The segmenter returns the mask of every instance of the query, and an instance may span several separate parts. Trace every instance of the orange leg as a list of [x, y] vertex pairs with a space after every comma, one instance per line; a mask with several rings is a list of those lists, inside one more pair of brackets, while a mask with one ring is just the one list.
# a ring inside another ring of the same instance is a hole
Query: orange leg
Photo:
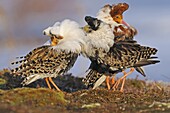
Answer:
[[120, 91], [121, 92], [123, 92], [124, 88], [124, 83], [125, 85], [126, 76], [122, 81], [122, 85]]
[[51, 77], [49, 77], [49, 80], [53, 85], [56, 89], [57, 91], [61, 91], [58, 87], [53, 81]]
[[106, 79], [106, 84], [109, 91], [110, 89], [110, 76], [107, 76]]
[[124, 75], [128, 74], [124, 71], [122, 71]]
[[45, 80], [49, 89], [52, 89], [49, 82], [48, 78], [49, 77], [45, 78]]
[[[122, 85], [120, 91], [121, 92], [123, 92], [123, 87], [125, 83], [126, 77], [122, 80]], [[124, 77], [127, 73], [124, 71], [122, 71], [124, 75]]]
[[131, 69], [128, 73], [124, 72], [123, 71], [124, 75], [124, 76], [117, 80], [117, 81], [113, 87], [114, 90], [118, 87], [121, 81], [122, 81], [122, 85], [120, 91], [123, 92], [124, 85], [125, 83], [126, 77], [132, 73], [133, 71], [134, 73], [134, 68], [131, 68]]
[[120, 91], [121, 92], [123, 92], [124, 84], [125, 84], [125, 80], [127, 76], [134, 72], [135, 69], [133, 68], [131, 68], [129, 72], [122, 77], [123, 83], [122, 81], [122, 85]]
[[115, 84], [113, 85], [112, 89], [115, 90], [116, 90], [120, 83], [120, 80], [117, 80]]
[[[113, 86], [112, 89], [115, 90], [117, 89], [121, 81], [120, 82], [119, 78]], [[122, 71], [125, 76], [126, 72], [124, 71]]]
[[112, 85], [112, 88], [115, 83], [115, 74], [114, 74], [111, 79], [111, 87]]
[[112, 86], [115, 82], [115, 78], [113, 77], [112, 77], [111, 82]]

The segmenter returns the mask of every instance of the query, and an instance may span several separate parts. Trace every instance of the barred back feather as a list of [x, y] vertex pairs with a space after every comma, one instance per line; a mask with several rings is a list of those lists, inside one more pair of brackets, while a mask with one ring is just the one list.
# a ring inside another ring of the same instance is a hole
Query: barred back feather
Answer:
[[[38, 51], [34, 51], [30, 52], [32, 54], [28, 54], [26, 59], [25, 57], [24, 61], [20, 66], [12, 70], [11, 70], [14, 75], [20, 75], [24, 77], [25, 77], [25, 79], [22, 84], [25, 85], [29, 84], [32, 82], [33, 82], [38, 79], [48, 77], [55, 77], [59, 75], [61, 75], [68, 71], [74, 64], [78, 56], [78, 54], [76, 53], [68, 53], [64, 51], [57, 51], [52, 48], [48, 46], [44, 46], [41, 48], [37, 48], [36, 50]], [[34, 52], [38, 52], [36, 53], [34, 55]]]
[[46, 45], [37, 48], [33, 50], [25, 56], [23, 57], [24, 59], [20, 61], [12, 63], [16, 64], [20, 63], [20, 66], [13, 69], [10, 71], [15, 75], [20, 75], [26, 78], [24, 80], [22, 83], [23, 85], [27, 85], [33, 82], [38, 79], [42, 78], [51, 77], [55, 77], [59, 75], [61, 75], [67, 72], [74, 64], [78, 56], [81, 52], [85, 45], [84, 37], [85, 37], [83, 30], [81, 29], [80, 28], [79, 24], [73, 21], [66, 19], [60, 23], [58, 22], [53, 26], [48, 28], [44, 31], [47, 36], [53, 36], [59, 40], [57, 45], [53, 46], [49, 44], [50, 42]]
[[[87, 74], [86, 78], [83, 79], [83, 81], [88, 87], [92, 86], [93, 87], [99, 79], [101, 77], [104, 75], [111, 76], [128, 68], [134, 67], [135, 68], [142, 74], [145, 76], [145, 74], [143, 71], [141, 67], [142, 66], [150, 65], [151, 64], [155, 64], [159, 62], [161, 62], [155, 58], [158, 58], [153, 56], [154, 55], [157, 53], [157, 49], [139, 45], [136, 41], [122, 41], [118, 43], [115, 43], [113, 47], [111, 47], [110, 51], [107, 53], [102, 57], [103, 55], [98, 55], [95, 60], [93, 58], [91, 65], [89, 69], [91, 71]], [[98, 86], [100, 85], [99, 83]], [[102, 72], [101, 70], [102, 68]]]

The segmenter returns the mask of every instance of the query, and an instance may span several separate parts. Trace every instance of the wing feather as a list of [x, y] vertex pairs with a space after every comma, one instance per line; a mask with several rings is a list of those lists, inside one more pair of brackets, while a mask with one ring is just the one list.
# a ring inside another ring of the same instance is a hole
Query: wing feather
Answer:
[[60, 75], [61, 75], [68, 71], [74, 64], [78, 56], [78, 54], [77, 53], [67, 52], [63, 50], [59, 51], [58, 49], [56, 52], [56, 50], [49, 46], [44, 46], [37, 48], [32, 51], [28, 54], [26, 56], [23, 63], [22, 61], [20, 66], [13, 69], [10, 71], [15, 75], [20, 75], [26, 77], [26, 80], [25, 79], [24, 83], [29, 83], [31, 82], [26, 82], [31, 80], [28, 80], [32, 78], [33, 80], [34, 76], [38, 76], [38, 75], [40, 76], [35, 78], [53, 77]]

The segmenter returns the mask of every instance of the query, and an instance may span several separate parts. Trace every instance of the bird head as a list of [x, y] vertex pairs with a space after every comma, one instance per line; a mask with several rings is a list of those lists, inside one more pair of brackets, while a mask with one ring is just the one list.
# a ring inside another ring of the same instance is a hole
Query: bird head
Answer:
[[50, 37], [51, 39], [51, 46], [56, 46], [61, 38], [62, 39], [64, 38], [61, 36], [56, 36], [54, 35]]
[[119, 24], [123, 24], [127, 26], [130, 26], [124, 21], [123, 20], [123, 14], [129, 7], [130, 6], [126, 3], [119, 3], [117, 4], [113, 4], [111, 9], [110, 14], [113, 20], [114, 21], [118, 23]]
[[121, 24], [123, 19], [123, 15], [118, 15], [120, 14], [116, 15], [112, 17], [114, 21], [118, 23], [119, 24]]
[[53, 33], [53, 32], [58, 30], [57, 29], [56, 27], [49, 27], [43, 31], [43, 34], [49, 36], [51, 39], [51, 44], [49, 45], [53, 46], [56, 46], [58, 44], [59, 40], [63, 39], [63, 36], [58, 35]]
[[97, 18], [107, 23], [108, 24], [116, 25], [119, 24], [123, 24], [127, 26], [129, 25], [127, 23], [123, 21], [123, 14], [129, 7], [130, 6], [126, 3], [119, 3], [117, 4], [113, 4], [112, 6], [108, 4], [101, 8], [97, 14]]
[[60, 39], [63, 39], [63, 37], [55, 33], [53, 33], [57, 31], [58, 32], [59, 31], [59, 27], [56, 27], [60, 25], [59, 21], [58, 23], [57, 21], [52, 27], [49, 27], [44, 30], [43, 29], [43, 34], [49, 36], [51, 40], [50, 43], [51, 41], [50, 45], [53, 46], [57, 45]]
[[50, 36], [51, 40], [50, 41], [50, 45], [55, 46], [52, 48], [56, 49], [59, 48], [57, 49], [67, 50], [68, 52], [70, 51], [75, 52], [79, 52], [81, 51], [81, 47], [84, 46], [85, 42], [84, 41], [85, 34], [83, 30], [81, 29], [80, 28], [79, 24], [77, 22], [67, 19], [63, 20], [62, 22], [58, 22], [53, 25], [53, 26], [48, 28], [43, 31], [44, 34], [48, 36]]
[[97, 33], [99, 35], [101, 35], [101, 33], [106, 34], [104, 35], [108, 34], [106, 35], [111, 34], [109, 35], [114, 34], [112, 32], [111, 25], [104, 22], [104, 21], [97, 19], [99, 18], [90, 17], [92, 16], [87, 16], [86, 15], [85, 20], [87, 23], [87, 25], [83, 27], [83, 30], [87, 33], [93, 34], [94, 32], [94, 34]]
[[119, 24], [117, 22], [113, 21], [113, 19], [110, 14], [111, 10], [112, 10], [112, 6], [108, 4], [106, 5], [99, 10], [96, 17], [97, 18], [103, 21], [104, 22], [108, 23], [107, 24], [115, 25]]
[[97, 19], [98, 18], [94, 18], [90, 16], [86, 16], [85, 18], [85, 22], [86, 21], [88, 25], [87, 24], [84, 28], [84, 30], [90, 32], [92, 30], [96, 31], [97, 30], [98, 30], [100, 25], [102, 21]]
[[[96, 18], [90, 16], [86, 16], [85, 19], [85, 20], [87, 23], [87, 25], [83, 28], [86, 35], [86, 37], [88, 45], [89, 49], [91, 47], [101, 48], [107, 51], [108, 49], [109, 51], [109, 47], [113, 45], [114, 41], [113, 42], [114, 38], [114, 35], [110, 25], [104, 22], [103, 21]], [[87, 51], [89, 50], [88, 48]]]
[[71, 31], [75, 31], [76, 30], [73, 28], [77, 28], [77, 23], [73, 22], [73, 21], [66, 19], [65, 20], [60, 23], [61, 22], [57, 22], [51, 27], [49, 27], [44, 30], [43, 29], [43, 34], [49, 36], [51, 39], [51, 45], [54, 46], [58, 44], [60, 42], [69, 39], [67, 38], [72, 38], [73, 36]]

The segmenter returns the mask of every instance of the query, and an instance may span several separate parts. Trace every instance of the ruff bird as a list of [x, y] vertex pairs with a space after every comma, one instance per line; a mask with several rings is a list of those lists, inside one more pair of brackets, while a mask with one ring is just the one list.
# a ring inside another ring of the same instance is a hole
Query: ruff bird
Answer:
[[113, 88], [117, 88], [117, 85], [121, 82], [119, 81], [123, 81], [120, 91], [123, 91], [124, 83], [123, 79], [134, 71], [134, 68], [148, 65], [158, 63], [159, 61], [153, 55], [155, 55], [158, 49], [145, 46], [142, 46], [135, 41], [133, 40], [124, 40], [114, 43], [114, 35], [111, 28], [113, 28], [110, 25], [96, 18], [91, 17], [86, 15], [85, 19], [88, 25], [86, 25], [84, 29], [86, 32], [86, 34], [90, 41], [87, 43], [87, 47], [85, 52], [87, 57], [89, 57], [92, 63], [91, 64], [86, 77], [83, 81], [87, 86], [92, 86], [93, 88], [94, 89], [100, 85], [106, 78], [105, 74], [106, 75], [111, 76], [116, 73], [121, 72], [128, 68], [131, 68], [130, 72], [124, 74], [124, 76], [119, 79]]
[[40, 47], [36, 48], [26, 55], [23, 60], [12, 63], [15, 64], [20, 64], [19, 66], [11, 70], [12, 74], [24, 77], [24, 79], [22, 83], [22, 85], [27, 85], [37, 80], [37, 79], [41, 79], [46, 78], [46, 81], [49, 88], [51, 88], [49, 81], [51, 82], [58, 91], [60, 91], [60, 90], [55, 84], [52, 80], [51, 77], [56, 77], [60, 75], [62, 75], [68, 71], [72, 68], [77, 58], [81, 52], [82, 48], [85, 43], [83, 37], [84, 39], [84, 33], [82, 29], [81, 30], [79, 24], [74, 21], [72, 21], [67, 19], [59, 23], [58, 21], [55, 25], [44, 30], [44, 34], [50, 36], [51, 38], [50, 42]]

